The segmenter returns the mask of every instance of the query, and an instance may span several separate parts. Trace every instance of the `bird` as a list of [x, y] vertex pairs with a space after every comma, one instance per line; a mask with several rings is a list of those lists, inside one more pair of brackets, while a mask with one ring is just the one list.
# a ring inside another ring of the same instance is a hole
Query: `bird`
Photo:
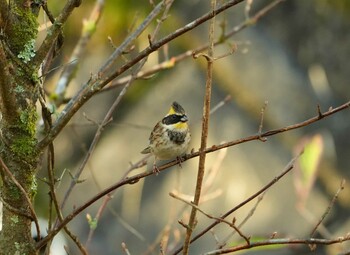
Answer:
[[140, 152], [143, 154], [149, 154], [149, 153], [154, 155], [153, 171], [156, 175], [160, 172], [156, 165], [156, 160], [167, 160], [172, 159], [176, 157], [181, 167], [181, 160], [180, 156], [186, 153], [187, 149], [188, 149], [191, 138], [188, 122], [188, 117], [183, 107], [178, 103], [174, 101], [171, 106], [169, 111], [162, 120], [157, 123], [154, 128], [149, 137], [149, 145], [145, 149]]

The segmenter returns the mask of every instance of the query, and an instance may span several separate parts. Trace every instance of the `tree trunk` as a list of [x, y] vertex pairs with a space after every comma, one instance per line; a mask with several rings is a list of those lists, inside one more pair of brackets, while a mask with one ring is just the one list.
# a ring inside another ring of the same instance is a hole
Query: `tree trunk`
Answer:
[[0, 155], [1, 159], [1, 181], [0, 188], [3, 205], [3, 222], [0, 234], [0, 255], [24, 254], [28, 255], [37, 254], [31, 234], [31, 224], [34, 215], [30, 207], [37, 189], [35, 176], [39, 162], [40, 154], [36, 149], [36, 124], [37, 120], [36, 103], [38, 96], [38, 78], [36, 69], [30, 62], [35, 53], [35, 41], [37, 34], [37, 22], [30, 5], [31, 1], [10, 1], [0, 0], [0, 25], [4, 35], [0, 39], [0, 107], [2, 118], [0, 123], [1, 133]]

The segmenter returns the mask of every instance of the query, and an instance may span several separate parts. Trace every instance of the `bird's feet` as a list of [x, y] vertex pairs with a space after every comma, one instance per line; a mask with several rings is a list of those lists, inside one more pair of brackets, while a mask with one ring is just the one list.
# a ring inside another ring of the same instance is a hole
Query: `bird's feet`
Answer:
[[177, 156], [177, 158], [176, 159], [178, 164], [180, 168], [182, 168], [182, 164], [181, 164], [184, 160], [181, 156]]
[[157, 176], [160, 172], [160, 171], [156, 164], [154, 162], [153, 167], [153, 173]]

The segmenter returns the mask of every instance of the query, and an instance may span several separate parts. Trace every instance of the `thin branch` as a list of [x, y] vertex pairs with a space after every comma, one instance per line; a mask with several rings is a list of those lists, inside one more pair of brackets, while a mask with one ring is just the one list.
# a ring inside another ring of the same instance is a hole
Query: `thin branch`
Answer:
[[54, 167], [54, 147], [52, 143], [51, 145], [50, 143], [49, 148], [47, 155], [47, 161], [48, 167], [47, 165], [48, 170], [49, 186], [50, 192], [50, 196], [55, 208], [57, 214], [60, 219], [62, 219], [63, 218], [62, 213], [59, 206], [58, 200], [56, 195], [55, 186]]
[[[101, 198], [113, 191], [124, 185], [137, 183], [141, 179], [154, 174], [152, 170], [129, 177], [125, 178], [102, 191], [77, 208], [70, 214], [58, 225], [51, 231], [49, 232], [47, 236], [37, 243], [37, 247], [42, 247], [51, 239], [67, 224], [85, 209]], [[222, 144], [213, 146], [205, 150], [207, 154], [224, 148], [243, 143], [251, 141], [258, 140], [260, 136], [265, 137], [270, 136], [288, 131], [309, 125], [322, 119], [328, 117], [338, 112], [350, 107], [350, 101], [333, 109], [331, 109], [326, 112], [322, 113], [322, 118], [318, 116], [309, 119], [300, 123], [278, 129], [271, 130], [264, 133], [260, 135], [256, 135], [250, 136], [245, 138]], [[267, 189], [275, 183], [292, 169], [294, 166], [290, 165], [283, 173], [276, 177], [267, 185], [261, 190], [252, 196], [249, 201], [245, 201], [239, 205], [238, 209], [239, 208], [261, 194]], [[164, 171], [165, 169], [178, 164], [177, 159], [157, 167], [160, 171]], [[189, 155], [187, 155], [181, 160], [185, 161], [191, 158], [197, 157], [199, 154], [199, 152], [194, 152]], [[192, 242], [200, 237], [198, 235], [191, 240]], [[229, 211], [226, 217], [233, 212]], [[208, 229], [210, 230], [213, 226]], [[203, 232], [201, 235], [205, 234]], [[235, 208], [232, 210], [236, 210]]]
[[123, 243], [121, 245], [123, 250], [126, 255], [131, 255], [131, 253], [129, 251], [125, 242], [121, 242]]
[[64, 100], [64, 96], [68, 86], [73, 77], [75, 72], [78, 68], [79, 60], [85, 52], [87, 44], [92, 36], [96, 30], [96, 27], [100, 19], [103, 9], [105, 1], [103, 0], [96, 0], [95, 4], [92, 10], [88, 19], [83, 21], [83, 25], [81, 35], [73, 51], [69, 61], [67, 61], [71, 64], [66, 65], [64, 69], [61, 74], [60, 78], [57, 84], [55, 91], [55, 103], [57, 108]]
[[268, 239], [263, 241], [253, 242], [252, 242], [248, 245], [246, 244], [228, 248], [216, 250], [204, 254], [207, 255], [214, 255], [232, 253], [237, 251], [251, 249], [255, 247], [264, 247], [274, 245], [279, 245], [283, 244], [287, 245], [294, 244], [317, 245], [330, 245], [343, 242], [348, 241], [350, 240], [350, 236], [349, 234], [344, 236], [333, 239], [318, 239], [314, 238], [304, 239], [291, 239], [287, 238], [281, 239]]
[[[214, 54], [214, 40], [215, 16], [210, 20], [209, 29], [209, 44], [207, 62], [207, 72], [204, 103], [203, 109], [202, 126], [201, 143], [199, 153], [199, 162], [197, 176], [193, 205], [191, 211], [188, 226], [186, 229], [186, 234], [184, 242], [183, 254], [186, 255], [189, 253], [189, 248], [191, 236], [196, 225], [197, 220], [196, 217], [197, 211], [197, 207], [199, 203], [201, 194], [205, 169], [206, 154], [205, 150], [207, 147], [207, 141], [209, 125], [210, 109], [211, 98], [212, 84], [213, 64], [214, 64], [213, 58]], [[216, 5], [216, 0], [211, 0], [211, 10], [214, 12]]]
[[[148, 26], [160, 13], [162, 9], [165, 5], [167, 0], [163, 0], [157, 5], [145, 19], [141, 25], [129, 36], [124, 41], [111, 55], [104, 65], [100, 68], [99, 73], [105, 73], [113, 64], [123, 53], [131, 43], [137, 39]], [[134, 63], [131, 67], [135, 64], [141, 60], [140, 58], [138, 61]], [[148, 54], [143, 57], [150, 55]]]
[[189, 202], [186, 200], [178, 196], [174, 193], [170, 192], [169, 195], [174, 198], [179, 200], [191, 206], [191, 207], [195, 207], [197, 211], [198, 211], [207, 217], [214, 220], [219, 221], [226, 224], [232, 228], [249, 244], [250, 237], [245, 236], [240, 230], [239, 227], [235, 226], [234, 222], [230, 222], [226, 220], [221, 218], [215, 217], [209, 214], [202, 210], [199, 206], [194, 204], [193, 202]]
[[213, 107], [212, 108], [210, 111], [210, 115], [214, 114], [214, 113], [222, 107], [228, 102], [230, 101], [232, 97], [230, 96], [232, 95], [227, 95], [223, 100], [218, 103]]
[[[246, 222], [253, 216], [258, 206], [262, 200], [266, 192], [265, 192], [258, 196], [258, 197], [256, 202], [252, 209], [251, 209], [247, 215], [238, 226], [239, 229], [241, 229]], [[235, 233], [236, 232], [231, 232], [223, 241], [221, 245], [219, 245], [219, 249], [223, 248], [227, 243], [227, 242]]]
[[[102, 215], [102, 214], [108, 203], [112, 198], [112, 196], [108, 194], [107, 194], [102, 204], [99, 208], [94, 219], [94, 221], [97, 221], [97, 223]], [[90, 228], [87, 240], [85, 244], [86, 247], [89, 247], [90, 243], [91, 243], [95, 228], [90, 227]]]
[[50, 50], [52, 46], [55, 42], [60, 33], [63, 26], [75, 8], [80, 6], [82, 0], [68, 0], [68, 1], [64, 7], [60, 14], [56, 19], [54, 23], [50, 28], [45, 39], [37, 51], [31, 65], [37, 66], [38, 68], [43, 61]]
[[[54, 205], [58, 219], [61, 221], [63, 220], [62, 212], [61, 212], [56, 194], [55, 186], [54, 169], [54, 147], [52, 143], [49, 146], [48, 155], [47, 160], [48, 158], [48, 175], [49, 179], [50, 197]], [[67, 225], [63, 228], [66, 233], [72, 240], [77, 246], [83, 255], [87, 255], [87, 251], [86, 250], [77, 237], [68, 229]]]
[[[38, 233], [38, 238], [40, 235], [40, 230], [37, 216], [36, 215], [34, 208], [28, 195], [25, 190], [8, 168], [0, 156], [0, 163], [2, 168], [6, 173], [21, 192], [22, 193], [24, 198], [26, 201], [31, 213], [30, 219], [34, 221], [37, 233]], [[8, 203], [4, 203], [4, 206], [8, 205], [6, 204]], [[28, 217], [28, 215], [25, 216]]]
[[326, 210], [311, 232], [310, 235], [311, 239], [313, 237], [316, 232], [318, 228], [322, 223], [326, 217], [329, 213], [338, 197], [340, 192], [344, 189], [345, 185], [345, 179], [343, 179], [340, 184], [340, 186], [330, 202], [330, 203]]
[[82, 255], [88, 255], [88, 253], [86, 249], [80, 241], [77, 236], [70, 231], [66, 225], [64, 228], [65, 233], [69, 236], [78, 248], [80, 251]]
[[[38, 143], [37, 148], [40, 151], [48, 145], [59, 133], [66, 125], [76, 112], [95, 94], [109, 83], [146, 57], [164, 45], [198, 26], [229, 8], [245, 0], [231, 0], [212, 11], [211, 11], [183, 27], [178, 29], [173, 33], [159, 40], [154, 42], [149, 46], [128, 62], [126, 63], [114, 72], [105, 78], [101, 78], [99, 77], [90, 79], [75, 96], [70, 101], [63, 110], [59, 116], [50, 132]], [[104, 70], [110, 65], [106, 63], [101, 70]]]
[[253, 0], [247, 0], [245, 7], [245, 11], [244, 12], [247, 20], [248, 19], [249, 19], [250, 14], [249, 13], [251, 9], [252, 3], [253, 5]]
[[[299, 154], [290, 161], [282, 172], [282, 173], [277, 176], [261, 189], [251, 196], [233, 208], [231, 209], [222, 216], [220, 217], [223, 219], [227, 217], [240, 208], [262, 194], [268, 189], [276, 183], [284, 176], [294, 168], [294, 162], [299, 158], [300, 154]], [[192, 238], [190, 243], [192, 243], [197, 240], [202, 236], [209, 231], [214, 227], [220, 223], [220, 221], [216, 221], [203, 230], [193, 238]], [[177, 254], [181, 252], [183, 248], [183, 247], [178, 248], [173, 254]]]
[[[56, 39], [54, 40], [41, 64], [41, 73], [47, 75], [49, 71], [48, 70], [52, 63], [52, 62], [63, 45], [64, 41], [64, 39], [63, 34], [62, 29], [58, 34]], [[41, 5], [44, 12], [49, 19], [51, 23], [52, 24], [44, 24], [38, 27], [38, 31], [42, 31], [40, 29], [47, 31], [55, 22], [55, 19], [53, 15], [49, 9], [47, 3], [47, 1], [43, 1]]]
[[[261, 110], [261, 118], [258, 132], [260, 135], [262, 132], [264, 121], [264, 117], [265, 111], [267, 107], [268, 103], [268, 101], [266, 101], [265, 100], [264, 105]], [[266, 137], [265, 139], [261, 139], [261, 141], [265, 142], [266, 141]]]

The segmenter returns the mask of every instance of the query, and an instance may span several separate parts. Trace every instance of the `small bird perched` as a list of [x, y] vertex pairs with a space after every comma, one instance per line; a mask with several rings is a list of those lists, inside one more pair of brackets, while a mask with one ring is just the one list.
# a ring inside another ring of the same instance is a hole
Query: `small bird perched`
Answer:
[[183, 155], [188, 148], [191, 136], [188, 125], [188, 118], [184, 110], [177, 102], [173, 102], [167, 115], [160, 121], [156, 124], [153, 130], [150, 135], [149, 140], [149, 146], [140, 153], [145, 154], [151, 153], [155, 156], [154, 161], [154, 172], [156, 175], [159, 171], [156, 165], [156, 160], [166, 160], [171, 159], [176, 157], [180, 160], [179, 156]]

